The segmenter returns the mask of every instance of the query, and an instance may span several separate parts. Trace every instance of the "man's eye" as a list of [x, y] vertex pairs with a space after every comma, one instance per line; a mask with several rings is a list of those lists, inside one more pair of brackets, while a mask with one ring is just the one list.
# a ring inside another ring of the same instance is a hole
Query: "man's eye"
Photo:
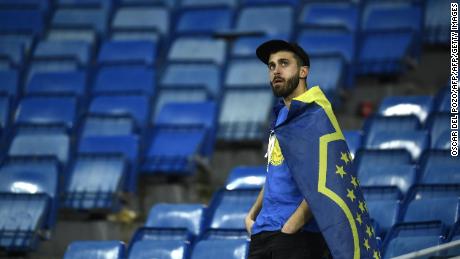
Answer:
[[283, 61], [282, 60], [281, 65], [285, 67], [286, 66], [289, 64], [287, 61]]
[[270, 65], [268, 66], [269, 70], [274, 70], [275, 66], [274, 65]]

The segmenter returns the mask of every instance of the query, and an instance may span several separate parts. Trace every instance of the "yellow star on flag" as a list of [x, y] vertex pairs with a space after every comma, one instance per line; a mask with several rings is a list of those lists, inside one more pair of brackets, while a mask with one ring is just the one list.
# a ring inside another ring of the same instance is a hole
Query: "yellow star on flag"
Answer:
[[378, 251], [374, 250], [373, 257], [375, 259], [380, 259], [380, 256]]
[[347, 197], [350, 198], [351, 201], [353, 202], [356, 198], [354, 194], [354, 191], [350, 189], [347, 189]]
[[341, 160], [342, 160], [346, 163], [344, 164], [348, 164], [350, 161], [347, 153], [342, 153], [341, 151]]
[[337, 166], [336, 164], [336, 174], [339, 174], [343, 180], [343, 176], [347, 174], [346, 173], [343, 168], [343, 166]]
[[364, 246], [368, 252], [369, 248], [370, 250], [369, 241], [368, 239], [364, 239]]
[[364, 202], [360, 201], [359, 202], [359, 208], [363, 214], [365, 211], [365, 206]]
[[362, 225], [362, 221], [361, 214], [357, 213], [356, 221], [358, 221], [360, 225]]
[[371, 236], [372, 238], [372, 231], [370, 226], [367, 226], [366, 228], [366, 232], [370, 238]]
[[355, 189], [358, 187], [357, 178], [353, 176], [352, 177], [351, 184], [353, 185]]

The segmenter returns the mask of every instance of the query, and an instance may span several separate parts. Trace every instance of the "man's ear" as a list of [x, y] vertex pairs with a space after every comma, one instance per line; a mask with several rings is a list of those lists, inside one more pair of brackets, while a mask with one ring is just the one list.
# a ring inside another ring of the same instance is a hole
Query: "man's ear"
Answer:
[[309, 73], [309, 70], [308, 66], [301, 66], [299, 72], [299, 77], [302, 79], [308, 78], [307, 77]]

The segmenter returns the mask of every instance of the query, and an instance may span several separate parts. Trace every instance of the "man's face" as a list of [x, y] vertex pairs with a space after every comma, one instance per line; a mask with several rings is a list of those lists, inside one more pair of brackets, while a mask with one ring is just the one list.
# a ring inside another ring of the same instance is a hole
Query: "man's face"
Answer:
[[299, 84], [300, 77], [299, 76], [300, 69], [295, 58], [293, 53], [288, 51], [279, 51], [270, 55], [268, 64], [270, 81], [274, 95], [278, 97], [281, 97], [285, 98], [292, 94]]

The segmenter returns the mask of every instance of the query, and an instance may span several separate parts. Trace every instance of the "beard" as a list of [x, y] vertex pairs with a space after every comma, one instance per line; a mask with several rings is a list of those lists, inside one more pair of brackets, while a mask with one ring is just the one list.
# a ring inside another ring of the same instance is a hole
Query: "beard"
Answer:
[[292, 94], [293, 92], [297, 87], [299, 83], [300, 79], [301, 78], [297, 75], [294, 75], [286, 81], [285, 80], [284, 84], [279, 86], [280, 87], [275, 87], [273, 84], [273, 82], [270, 82], [272, 89], [273, 92], [276, 97], [281, 97], [285, 98]]

